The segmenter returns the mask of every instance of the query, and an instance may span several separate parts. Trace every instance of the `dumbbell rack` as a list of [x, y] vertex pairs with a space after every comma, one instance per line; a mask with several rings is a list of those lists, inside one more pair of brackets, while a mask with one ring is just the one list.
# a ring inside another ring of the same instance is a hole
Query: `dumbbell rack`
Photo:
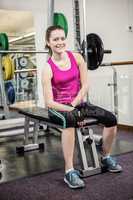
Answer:
[[2, 54], [0, 54], [0, 87], [1, 97], [3, 109], [4, 112], [0, 114], [0, 119], [8, 118], [9, 116], [9, 109], [7, 104], [7, 100], [5, 90], [4, 81], [3, 77], [2, 64]]
[[[20, 86], [21, 88], [20, 83], [20, 77], [18, 72], [16, 75], [15, 73], [16, 85], [16, 100], [19, 101], [20, 101], [21, 97], [20, 99], [20, 96], [24, 96], [24, 90], [22, 91], [20, 91]], [[16, 55], [15, 62], [16, 70], [20, 69], [19, 68], [19, 65], [18, 58], [22, 55], [20, 54], [16, 54], [15, 57]]]
[[[23, 66], [20, 65], [20, 58], [24, 58], [23, 57], [20, 53], [19, 55], [16, 55], [15, 64], [17, 73], [15, 73], [16, 87], [16, 100], [19, 101], [23, 101], [28, 100], [27, 97], [28, 99], [28, 94], [26, 95], [25, 93], [25, 89], [28, 89], [23, 87], [22, 86], [21, 82], [25, 80], [28, 81], [28, 86], [29, 90], [31, 87], [32, 91], [33, 89], [32, 87], [34, 86], [30, 87], [29, 89], [29, 87], [31, 83], [30, 79], [31, 80], [34, 82], [36, 82], [36, 77], [29, 77], [28, 75], [28, 71], [27, 72], [23, 72], [23, 70], [28, 70], [28, 62], [29, 64], [30, 60], [28, 56], [27, 58], [28, 60], [26, 65], [23, 64]], [[22, 78], [20, 78], [20, 74], [24, 74], [22, 73], [27, 73], [27, 76], [26, 76]], [[31, 70], [32, 72], [32, 69]], [[36, 98], [36, 95], [35, 96]]]

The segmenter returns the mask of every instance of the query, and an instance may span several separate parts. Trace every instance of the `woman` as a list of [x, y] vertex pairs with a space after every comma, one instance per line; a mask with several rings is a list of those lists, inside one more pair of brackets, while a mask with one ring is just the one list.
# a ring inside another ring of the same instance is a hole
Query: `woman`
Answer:
[[66, 50], [66, 39], [64, 30], [59, 26], [52, 26], [47, 29], [46, 34], [46, 46], [49, 50], [50, 56], [45, 67], [44, 68], [42, 76], [42, 80], [44, 91], [44, 96], [46, 104], [49, 110], [49, 115], [56, 123], [61, 124], [64, 128], [62, 131], [62, 146], [65, 163], [65, 172], [64, 181], [72, 188], [81, 188], [85, 186], [84, 181], [80, 177], [80, 175], [78, 171], [74, 169], [73, 164], [73, 157], [75, 141], [75, 134], [74, 127], [84, 125], [84, 118], [89, 117], [95, 117], [98, 121], [100, 123], [104, 125], [103, 134], [103, 152], [102, 163], [109, 171], [114, 172], [120, 172], [122, 169], [110, 155], [112, 144], [114, 139], [116, 135], [117, 123], [116, 117], [111, 113], [101, 108], [85, 102], [85, 98], [87, 94], [88, 90], [88, 74], [87, 67], [82, 56], [78, 53], [74, 53]]

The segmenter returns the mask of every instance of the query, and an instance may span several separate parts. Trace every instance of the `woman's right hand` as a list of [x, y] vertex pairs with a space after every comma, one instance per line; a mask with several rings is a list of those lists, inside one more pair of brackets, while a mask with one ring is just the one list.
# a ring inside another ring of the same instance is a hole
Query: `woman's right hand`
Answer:
[[84, 119], [83, 113], [79, 110], [78, 109], [71, 106], [69, 106], [70, 108], [69, 112], [67, 112], [67, 113], [69, 120], [75, 122], [76, 125], [77, 123], [77, 126], [83, 127], [86, 123], [86, 121]]
[[75, 108], [71, 106], [69, 106], [69, 112], [73, 111]]

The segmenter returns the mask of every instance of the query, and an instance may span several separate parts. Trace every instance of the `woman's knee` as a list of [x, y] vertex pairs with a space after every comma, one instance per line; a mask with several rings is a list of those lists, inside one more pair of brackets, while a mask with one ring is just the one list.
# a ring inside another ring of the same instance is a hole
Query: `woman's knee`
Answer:
[[108, 117], [107, 122], [105, 126], [105, 127], [110, 128], [108, 127], [113, 127], [117, 126], [117, 119], [115, 115], [111, 113], [110, 113]]

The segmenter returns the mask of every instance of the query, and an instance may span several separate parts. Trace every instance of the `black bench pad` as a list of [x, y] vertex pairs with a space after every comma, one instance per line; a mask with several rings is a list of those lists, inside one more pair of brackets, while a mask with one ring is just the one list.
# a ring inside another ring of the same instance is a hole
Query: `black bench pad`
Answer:
[[47, 122], [51, 122], [48, 115], [48, 110], [44, 108], [38, 107], [30, 107], [32, 108], [28, 108], [18, 109], [18, 111], [19, 113], [29, 117], [32, 118], [39, 120], [43, 120]]
[[[48, 114], [48, 110], [46, 108], [38, 107], [30, 107], [32, 108], [28, 108], [18, 109], [18, 111], [19, 113], [29, 117], [30, 118], [35, 119], [41, 121], [45, 121], [47, 123], [52, 123], [56, 125], [61, 128], [62, 127], [58, 124], [53, 123], [49, 117]], [[84, 119], [86, 120], [86, 124], [85, 126], [93, 125], [98, 124], [97, 120], [93, 118], [87, 118], [89, 119]]]

